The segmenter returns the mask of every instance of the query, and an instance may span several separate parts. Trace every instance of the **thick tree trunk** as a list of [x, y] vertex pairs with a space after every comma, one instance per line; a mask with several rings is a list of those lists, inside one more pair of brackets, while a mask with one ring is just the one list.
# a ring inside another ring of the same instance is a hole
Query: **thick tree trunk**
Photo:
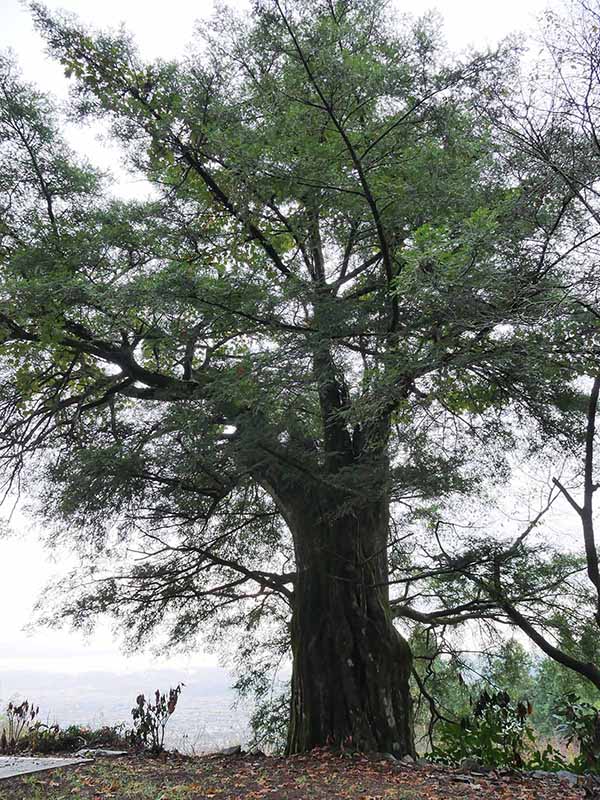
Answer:
[[295, 540], [297, 568], [292, 625], [293, 666], [291, 712], [288, 753], [302, 752], [320, 745], [348, 746], [364, 751], [383, 751], [397, 755], [414, 754], [409, 678], [411, 669], [411, 653], [408, 645], [393, 626], [390, 612], [387, 581], [388, 504], [380, 500], [367, 507], [343, 514], [313, 494], [288, 505], [286, 516]]

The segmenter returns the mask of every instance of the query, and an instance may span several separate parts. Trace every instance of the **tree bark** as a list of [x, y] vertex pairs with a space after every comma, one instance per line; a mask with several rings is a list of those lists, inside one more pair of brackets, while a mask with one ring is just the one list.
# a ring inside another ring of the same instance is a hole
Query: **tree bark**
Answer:
[[387, 581], [388, 502], [380, 499], [351, 513], [335, 508], [334, 501], [313, 491], [309, 496], [295, 496], [294, 502], [286, 504], [285, 515], [294, 538], [297, 564], [297, 580], [295, 585], [291, 629], [293, 660], [291, 715], [287, 749], [290, 754], [325, 745], [352, 747], [362, 751], [390, 752], [397, 756], [414, 753], [410, 689], [411, 655], [409, 646], [392, 624]]

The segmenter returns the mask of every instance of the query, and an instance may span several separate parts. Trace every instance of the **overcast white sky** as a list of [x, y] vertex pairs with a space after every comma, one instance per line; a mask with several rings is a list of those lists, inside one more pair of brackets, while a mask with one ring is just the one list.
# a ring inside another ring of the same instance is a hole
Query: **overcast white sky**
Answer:
[[[39, 630], [26, 634], [22, 629], [30, 619], [32, 607], [41, 588], [53, 574], [60, 573], [68, 554], [48, 554], [44, 552], [35, 533], [20, 517], [14, 519], [17, 536], [0, 541], [0, 669], [31, 669], [66, 672], [93, 669], [123, 670], [162, 667], [190, 668], [215, 662], [215, 657], [197, 654], [159, 659], [146, 654], [127, 658], [121, 654], [106, 625], [88, 641], [73, 633]], [[146, 0], [46, 0], [50, 9], [64, 9], [74, 12], [87, 22], [99, 27], [123, 23], [135, 34], [143, 56], [171, 58], [183, 53], [193, 34], [194, 21], [211, 13], [213, 5], [209, 0], [173, 0], [151, 3]], [[396, 0], [399, 10], [420, 13], [436, 7], [445, 20], [446, 38], [453, 49], [460, 50], [471, 45], [478, 47], [493, 44], [509, 33], [533, 28], [536, 16], [550, 3], [545, 0], [505, 0], [501, 4], [478, 0], [440, 0], [431, 3], [409, 0], [401, 4]], [[0, 51], [10, 47], [16, 54], [26, 78], [37, 83], [43, 89], [65, 97], [67, 84], [60, 67], [45, 56], [43, 42], [33, 29], [27, 9], [19, 0], [0, 0]], [[88, 138], [76, 139], [101, 166], [108, 166], [114, 155]], [[239, 7], [247, 5], [241, 0], [235, 0], [229, 4]], [[124, 188], [124, 193], [135, 192], [134, 185]]]

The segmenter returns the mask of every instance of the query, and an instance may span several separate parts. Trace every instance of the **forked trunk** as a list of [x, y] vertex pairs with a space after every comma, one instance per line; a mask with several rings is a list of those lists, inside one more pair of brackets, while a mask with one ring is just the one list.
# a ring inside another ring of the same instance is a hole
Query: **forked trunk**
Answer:
[[409, 678], [411, 669], [411, 654], [408, 644], [392, 625], [387, 586], [387, 558], [388, 506], [382, 500], [352, 514], [341, 515], [331, 508], [320, 508], [318, 496], [306, 497], [286, 514], [295, 539], [297, 569], [292, 626], [293, 661], [291, 719], [288, 740], [288, 753], [303, 752], [320, 745], [346, 746], [365, 751], [383, 751], [397, 755], [414, 754]]

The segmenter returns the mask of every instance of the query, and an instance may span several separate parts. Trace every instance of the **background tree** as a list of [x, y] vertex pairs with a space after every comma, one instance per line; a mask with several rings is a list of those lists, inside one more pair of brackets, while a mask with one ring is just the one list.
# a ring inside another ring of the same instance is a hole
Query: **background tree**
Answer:
[[[465, 552], [465, 536], [449, 532], [440, 536], [448, 545], [440, 545], [436, 588], [441, 608], [429, 607], [428, 621], [448, 622], [447, 609], [451, 609], [457, 596], [471, 597], [471, 616], [506, 623], [520, 628], [546, 655], [591, 682], [596, 691], [600, 688], [598, 629], [600, 622], [600, 577], [593, 502], [597, 486], [594, 458], [600, 381], [595, 357], [584, 371], [577, 425], [578, 437], [562, 450], [556, 439], [549, 497], [542, 510], [515, 539], [473, 536]], [[597, 175], [600, 164], [599, 123], [600, 52], [599, 45], [600, 4], [584, 2], [571, 4], [564, 17], [551, 12], [544, 17], [542, 54], [534, 76], [523, 76], [521, 94], [509, 99], [498, 94], [488, 111], [498, 133], [514, 144], [539, 175], [553, 176], [565, 185], [565, 204], [577, 203], [583, 212], [577, 227], [580, 245], [560, 288], [582, 309], [582, 349], [594, 340], [600, 317], [597, 287], [599, 221]], [[570, 510], [580, 547], [565, 545], [545, 525], [557, 505]], [[575, 474], [568, 480], [561, 474], [566, 468]], [[557, 466], [566, 457], [569, 468]], [[564, 503], [554, 504], [559, 496]]]
[[[598, 647], [599, 606], [598, 553], [595, 535], [593, 496], [597, 488], [594, 478], [594, 448], [600, 379], [595, 379], [591, 388], [586, 415], [583, 468], [572, 481], [576, 485], [582, 482], [582, 499], [576, 498], [573, 488], [557, 477], [553, 477], [554, 489], [546, 506], [518, 537], [507, 543], [500, 540], [472, 541], [469, 553], [443, 551], [444, 567], [439, 567], [438, 597], [442, 606], [452, 602], [457, 584], [461, 586], [463, 599], [471, 595], [475, 618], [489, 619], [519, 628], [546, 655], [590, 682], [596, 690], [600, 689], [600, 655]], [[552, 542], [544, 518], [559, 495], [563, 497], [576, 515], [576, 522], [581, 532], [581, 550], [574, 549], [570, 540], [566, 548], [559, 542]], [[443, 609], [429, 611], [429, 619], [433, 624], [438, 618], [443, 624], [448, 614]]]
[[[419, 599], [407, 593], [390, 605], [389, 576], [410, 572], [398, 516], [390, 526], [390, 509], [415, 509], [429, 500], [472, 488], [482, 476], [503, 471], [514, 418], [534, 414], [550, 432], [572, 411], [572, 375], [585, 369], [593, 343], [581, 348], [582, 311], [561, 288], [580, 243], [581, 204], [551, 170], [537, 172], [506, 138], [497, 138], [483, 109], [507, 89], [515, 53], [510, 49], [460, 62], [446, 57], [431, 19], [395, 26], [384, 3], [372, 0], [307, 3], [258, 2], [248, 20], [224, 12], [200, 34], [204, 48], [179, 63], [143, 64], [126, 33], [91, 33], [76, 22], [33, 6], [36, 22], [75, 83], [74, 109], [81, 115], [108, 118], [132, 165], [153, 185], [150, 201], [124, 203], [112, 199], [105, 182], [64, 147], [49, 104], [2, 62], [0, 137], [2, 143], [1, 324], [2, 334], [1, 451], [8, 487], [23, 479], [41, 484], [40, 510], [60, 538], [79, 548], [85, 566], [59, 594], [63, 613], [80, 625], [110, 611], [140, 644], [159, 623], [168, 622], [171, 643], [188, 640], [210, 620], [253, 621], [271, 611], [274, 627], [288, 624], [293, 664], [288, 752], [330, 742], [401, 754], [414, 752], [409, 687], [411, 652], [392, 619]], [[457, 599], [450, 613], [464, 620], [481, 604]], [[478, 447], [492, 434], [497, 446], [491, 453]]]

